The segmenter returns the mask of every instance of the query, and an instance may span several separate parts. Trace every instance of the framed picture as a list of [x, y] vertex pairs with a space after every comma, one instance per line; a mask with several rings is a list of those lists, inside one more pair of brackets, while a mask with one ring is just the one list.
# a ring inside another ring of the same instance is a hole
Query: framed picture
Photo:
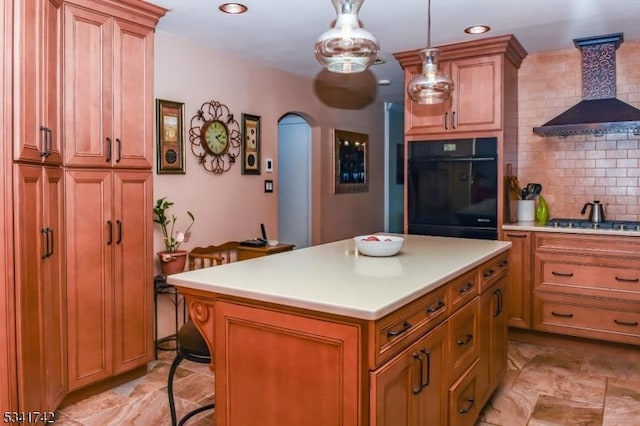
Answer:
[[185, 174], [184, 134], [184, 104], [166, 100], [156, 99], [157, 145], [157, 174]]
[[334, 130], [334, 172], [335, 193], [344, 193], [367, 192], [369, 183], [368, 160], [369, 143], [367, 134], [353, 132], [340, 130]]
[[260, 117], [253, 115], [242, 113], [242, 174], [251, 174], [260, 175], [260, 146], [261, 142], [260, 133]]

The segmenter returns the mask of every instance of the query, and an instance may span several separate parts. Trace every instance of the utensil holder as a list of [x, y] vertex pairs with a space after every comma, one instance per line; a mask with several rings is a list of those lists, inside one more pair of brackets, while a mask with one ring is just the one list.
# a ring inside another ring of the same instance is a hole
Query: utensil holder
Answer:
[[517, 200], [517, 214], [518, 222], [535, 222], [535, 200]]

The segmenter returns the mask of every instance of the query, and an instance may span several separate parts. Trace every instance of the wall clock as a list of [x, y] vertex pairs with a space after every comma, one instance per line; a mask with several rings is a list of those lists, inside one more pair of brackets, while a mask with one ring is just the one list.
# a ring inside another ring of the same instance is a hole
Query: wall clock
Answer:
[[199, 159], [199, 163], [207, 171], [217, 174], [221, 174], [229, 170], [236, 160], [240, 153], [241, 139], [239, 123], [234, 118], [227, 106], [217, 101], [212, 101], [204, 103], [192, 118], [189, 133], [192, 153]]

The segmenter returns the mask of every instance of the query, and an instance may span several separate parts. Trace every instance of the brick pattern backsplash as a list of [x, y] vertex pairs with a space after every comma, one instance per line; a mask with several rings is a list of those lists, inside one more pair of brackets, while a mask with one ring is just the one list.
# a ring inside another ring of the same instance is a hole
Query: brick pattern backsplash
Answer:
[[[581, 209], [586, 202], [599, 200], [606, 205], [608, 220], [640, 220], [640, 136], [629, 134], [612, 134], [599, 137], [595, 136], [543, 137], [533, 133], [532, 128], [543, 124], [582, 100], [582, 57], [579, 49], [573, 48], [527, 55], [520, 69], [518, 77], [519, 120], [517, 176], [522, 186], [531, 181], [542, 184], [542, 193], [549, 205], [551, 217], [579, 218]], [[617, 98], [640, 109], [640, 42], [623, 42], [616, 52], [617, 80]]]

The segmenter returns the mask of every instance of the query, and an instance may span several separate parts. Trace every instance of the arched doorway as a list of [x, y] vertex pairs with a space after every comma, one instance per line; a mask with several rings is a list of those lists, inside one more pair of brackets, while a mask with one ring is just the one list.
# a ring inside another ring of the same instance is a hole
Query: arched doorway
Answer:
[[278, 154], [277, 165], [279, 189], [278, 194], [278, 233], [280, 241], [295, 244], [296, 248], [303, 248], [311, 245], [312, 237], [311, 226], [312, 199], [311, 184], [312, 158], [311, 152], [311, 126], [304, 118], [296, 114], [287, 114], [278, 121]]

